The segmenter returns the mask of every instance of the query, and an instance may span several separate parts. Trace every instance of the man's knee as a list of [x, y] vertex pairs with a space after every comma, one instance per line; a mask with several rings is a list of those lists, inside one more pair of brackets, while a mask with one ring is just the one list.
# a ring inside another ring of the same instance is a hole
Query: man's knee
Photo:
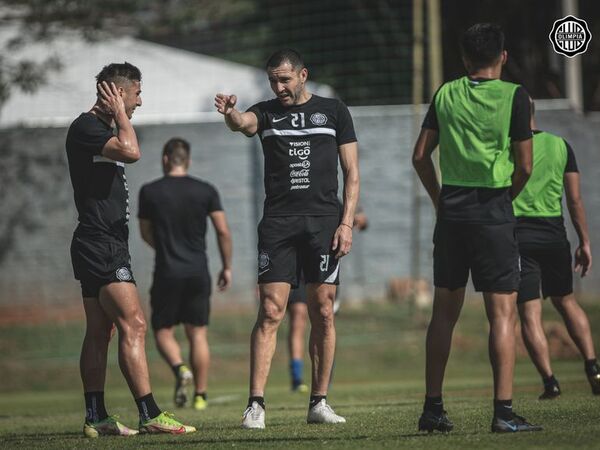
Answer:
[[130, 317], [122, 324], [120, 332], [123, 333], [124, 337], [130, 339], [144, 339], [147, 329], [147, 324], [143, 313], [141, 310], [137, 312]]
[[258, 324], [263, 327], [278, 327], [285, 315], [285, 306], [278, 305], [278, 302], [274, 301], [268, 297], [262, 301], [258, 317]]
[[324, 292], [318, 292], [314, 300], [309, 307], [311, 322], [313, 326], [317, 325], [331, 326], [334, 321], [334, 309], [333, 307], [335, 299], [335, 292], [329, 290]]

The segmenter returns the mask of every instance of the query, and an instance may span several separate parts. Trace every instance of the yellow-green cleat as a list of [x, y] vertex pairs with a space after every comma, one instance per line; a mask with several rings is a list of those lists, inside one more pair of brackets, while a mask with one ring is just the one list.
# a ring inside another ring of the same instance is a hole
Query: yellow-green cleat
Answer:
[[208, 404], [207, 400], [205, 400], [202, 396], [198, 395], [196, 397], [195, 395], [193, 407], [196, 410], [203, 410], [207, 408]]
[[195, 427], [187, 425], [184, 425], [175, 419], [173, 414], [166, 412], [162, 412], [160, 415], [152, 419], [145, 421], [140, 421], [139, 428], [139, 432], [142, 434], [155, 434], [159, 433], [176, 434], [181, 434], [192, 433], [196, 431]]
[[84, 424], [83, 431], [84, 436], [91, 438], [96, 438], [100, 436], [132, 436], [138, 434], [138, 431], [130, 428], [117, 421], [117, 416], [109, 416], [105, 419], [97, 422], [90, 422], [86, 421]]

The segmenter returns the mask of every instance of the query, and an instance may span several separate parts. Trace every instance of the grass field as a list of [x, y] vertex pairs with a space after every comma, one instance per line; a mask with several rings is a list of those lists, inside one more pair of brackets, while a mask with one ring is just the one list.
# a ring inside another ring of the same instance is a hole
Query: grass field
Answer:
[[[333, 385], [329, 395], [330, 402], [349, 422], [343, 426], [306, 425], [307, 394], [290, 393], [288, 385], [287, 366], [283, 326], [267, 392], [267, 430], [240, 430], [240, 419], [247, 397], [248, 337], [255, 314], [247, 311], [212, 314], [211, 336], [213, 357], [209, 395], [210, 406], [206, 411], [176, 410], [178, 416], [199, 428], [199, 432], [186, 436], [144, 436], [87, 440], [82, 436], [83, 402], [78, 371], [78, 356], [84, 325], [79, 322], [30, 326], [23, 325], [0, 328], [0, 350], [3, 355], [0, 365], [0, 448], [49, 449], [86, 448], [163, 448], [174, 443], [180, 448], [296, 448], [315, 447], [342, 448], [527, 448], [600, 448], [600, 398], [591, 395], [578, 357], [554, 360], [554, 369], [563, 390], [563, 396], [555, 401], [541, 402], [536, 399], [541, 390], [539, 378], [529, 360], [522, 355], [517, 362], [514, 403], [516, 412], [545, 427], [544, 432], [512, 435], [494, 435], [489, 432], [491, 417], [491, 372], [487, 358], [487, 327], [481, 302], [471, 300], [466, 305], [455, 335], [454, 347], [447, 373], [445, 404], [456, 429], [448, 435], [418, 433], [416, 427], [424, 394], [423, 345], [428, 312], [411, 317], [406, 306], [366, 304], [360, 308], [344, 308], [338, 319], [338, 351]], [[110, 414], [119, 414], [123, 422], [131, 426], [137, 422], [136, 409], [116, 364], [116, 345], [112, 343], [106, 400]], [[172, 410], [172, 374], [158, 356], [150, 339], [148, 349], [155, 396], [164, 409]], [[585, 304], [593, 326], [600, 321], [600, 305]], [[546, 304], [545, 314], [549, 321], [557, 321], [556, 313]]]

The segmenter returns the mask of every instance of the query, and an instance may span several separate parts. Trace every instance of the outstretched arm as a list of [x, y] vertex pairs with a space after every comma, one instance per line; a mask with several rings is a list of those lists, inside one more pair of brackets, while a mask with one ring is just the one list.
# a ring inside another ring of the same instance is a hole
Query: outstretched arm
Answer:
[[439, 141], [439, 135], [437, 130], [422, 128], [414, 148], [412, 159], [413, 166], [432, 201], [435, 209], [437, 210], [440, 191], [440, 186], [436, 174], [434, 165], [431, 156]]
[[566, 202], [573, 225], [579, 238], [579, 245], [575, 252], [575, 265], [574, 267], [576, 272], [580, 271], [583, 278], [592, 267], [592, 257], [586, 216], [580, 192], [580, 177], [578, 172], [568, 172], [564, 174], [564, 182], [566, 197]]
[[237, 97], [234, 95], [229, 95], [218, 93], [215, 98], [215, 106], [218, 112], [224, 115], [225, 122], [232, 131], [239, 131], [248, 136], [254, 135], [258, 130], [258, 120], [255, 114], [251, 112], [241, 112], [236, 109]]

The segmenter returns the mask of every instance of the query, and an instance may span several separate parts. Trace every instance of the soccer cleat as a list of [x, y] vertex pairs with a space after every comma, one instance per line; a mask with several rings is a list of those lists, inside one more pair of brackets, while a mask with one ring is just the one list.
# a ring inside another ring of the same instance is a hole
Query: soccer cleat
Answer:
[[558, 384], [556, 384], [549, 386], [545, 387], [544, 392], [537, 398], [540, 400], [549, 400], [554, 399], [560, 396], [561, 392], [560, 388]]
[[119, 416], [109, 416], [103, 420], [96, 422], [90, 422], [86, 421], [84, 424], [83, 431], [84, 436], [91, 438], [96, 438], [100, 436], [130, 436], [138, 434], [137, 430], [129, 428], [116, 420]]
[[530, 423], [524, 418], [514, 413], [511, 413], [511, 420], [504, 420], [494, 416], [491, 427], [491, 431], [497, 433], [525, 432], [536, 431], [540, 431], [544, 428], [538, 425], [534, 425]]
[[196, 431], [196, 428], [192, 426], [184, 425], [175, 419], [173, 414], [166, 412], [162, 412], [160, 415], [152, 419], [145, 421], [140, 421], [139, 428], [139, 432], [142, 434], [156, 434], [160, 433], [173, 434], [181, 434], [192, 433]]
[[594, 395], [600, 395], [600, 372], [596, 372], [595, 374], [588, 375], [587, 377]]
[[251, 429], [265, 429], [265, 411], [263, 407], [257, 402], [253, 401], [251, 405], [247, 407], [243, 414], [242, 419], [242, 428]]
[[307, 423], [312, 424], [329, 424], [346, 423], [346, 419], [343, 417], [336, 414], [333, 410], [327, 403], [325, 399], [321, 399], [316, 405], [309, 409], [307, 417]]
[[437, 415], [431, 411], [427, 410], [423, 412], [418, 423], [418, 427], [419, 431], [426, 431], [430, 433], [435, 430], [446, 433], [452, 431], [454, 425], [449, 419], [446, 411], [442, 411], [441, 415]]
[[196, 410], [202, 410], [206, 409], [208, 405], [207, 400], [204, 399], [201, 395], [197, 395], [196, 397], [195, 395], [193, 407]]
[[183, 407], [187, 404], [188, 400], [187, 387], [193, 380], [193, 375], [189, 368], [185, 365], [181, 365], [178, 370], [176, 381], [174, 396], [174, 402], [176, 407]]

